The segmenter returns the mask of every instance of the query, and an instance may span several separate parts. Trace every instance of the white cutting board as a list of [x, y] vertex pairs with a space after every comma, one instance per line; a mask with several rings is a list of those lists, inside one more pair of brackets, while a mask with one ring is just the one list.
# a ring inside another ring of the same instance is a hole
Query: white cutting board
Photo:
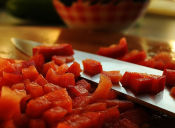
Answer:
[[151, 2], [148, 9], [148, 13], [150, 13], [162, 15], [171, 16], [175, 16], [175, 0], [151, 0]]

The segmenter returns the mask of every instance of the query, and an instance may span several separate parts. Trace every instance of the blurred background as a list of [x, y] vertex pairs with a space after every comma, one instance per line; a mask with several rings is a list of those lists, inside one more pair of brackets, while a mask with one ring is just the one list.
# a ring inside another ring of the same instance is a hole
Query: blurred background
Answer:
[[[27, 25], [36, 26], [54, 26], [67, 28], [68, 26], [63, 22], [62, 18], [58, 15], [54, 6], [52, 0], [0, 0], [0, 26], [23, 26]], [[146, 14], [138, 19], [136, 23], [135, 23], [126, 29], [119, 32], [121, 32], [125, 34], [134, 35], [147, 38], [149, 39], [163, 41], [175, 40], [175, 0], [151, 0], [149, 5], [146, 11]], [[72, 5], [72, 3], [76, 1], [77, 0], [61, 0], [62, 3], [68, 7]], [[95, 0], [91, 3], [95, 5]], [[145, 0], [135, 0], [138, 1], [147, 1]], [[105, 4], [106, 0], [102, 0]]]

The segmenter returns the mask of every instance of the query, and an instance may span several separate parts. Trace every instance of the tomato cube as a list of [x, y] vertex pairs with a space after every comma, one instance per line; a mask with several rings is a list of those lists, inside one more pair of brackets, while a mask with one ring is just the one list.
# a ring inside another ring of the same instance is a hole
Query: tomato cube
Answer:
[[33, 99], [34, 98], [39, 97], [45, 94], [44, 93], [43, 87], [34, 82], [28, 82], [30, 83], [26, 83], [26, 89], [27, 93], [31, 95]]
[[106, 103], [98, 102], [96, 103], [95, 103], [88, 105], [84, 108], [84, 112], [92, 112], [105, 111], [107, 108], [107, 104]]
[[25, 86], [24, 83], [18, 83], [11, 86], [12, 91], [13, 90], [17, 89], [18, 90], [25, 90]]
[[113, 84], [119, 84], [117, 83], [121, 80], [122, 76], [120, 73], [120, 71], [104, 71], [101, 73], [109, 77], [111, 80]]
[[138, 128], [140, 127], [136, 124], [125, 118], [124, 118], [120, 120], [119, 119], [120, 126], [123, 128]]
[[89, 75], [92, 76], [98, 74], [102, 72], [102, 67], [101, 63], [95, 60], [89, 59], [84, 60], [82, 61], [84, 69], [84, 72]]
[[56, 73], [59, 75], [65, 74], [68, 70], [68, 68], [69, 68], [67, 64], [63, 64], [57, 68]]
[[11, 73], [3, 72], [3, 78], [6, 84], [9, 85], [10, 85], [22, 82], [23, 78], [22, 80], [22, 75], [16, 74]]
[[46, 60], [52, 59], [50, 58], [55, 55], [64, 56], [69, 56], [74, 54], [72, 53], [74, 53], [71, 45], [69, 44], [58, 44], [60, 45], [48, 46], [38, 46], [34, 48], [33, 49], [33, 55], [40, 54], [42, 54]]
[[43, 73], [45, 76], [50, 68], [52, 68], [55, 72], [57, 70], [58, 66], [58, 65], [53, 62], [55, 61], [51, 61], [49, 62], [44, 64], [43, 67]]
[[55, 108], [48, 109], [48, 110], [44, 112], [43, 116], [46, 121], [50, 124], [53, 124], [57, 122], [63, 118], [67, 113], [67, 110], [61, 107], [53, 107]]
[[52, 68], [50, 68], [47, 73], [46, 76], [46, 80], [51, 83], [56, 84], [57, 84], [58, 75], [56, 73]]
[[167, 69], [165, 69], [163, 73], [164, 76], [165, 74], [166, 78], [166, 85], [171, 87], [175, 85], [175, 70]]
[[37, 83], [42, 86], [43, 86], [48, 83], [46, 79], [40, 74], [41, 75], [38, 75], [37, 79], [34, 81]]
[[31, 81], [36, 80], [39, 74], [37, 70], [34, 66], [31, 66], [27, 68], [23, 68], [22, 70], [22, 74], [24, 79], [30, 79]]
[[175, 87], [172, 87], [170, 92], [171, 96], [175, 98]]
[[50, 83], [46, 84], [43, 86], [43, 88], [45, 93], [47, 93], [55, 91], [61, 89], [61, 87], [57, 85]]
[[75, 62], [69, 67], [68, 72], [69, 72], [74, 74], [75, 78], [78, 78], [80, 75], [81, 71], [80, 64], [76, 62]]
[[119, 44], [115, 44], [108, 47], [101, 47], [97, 52], [97, 54], [104, 56], [115, 58], [119, 58], [125, 55], [128, 51], [128, 46], [125, 38], [122, 38], [119, 42]]
[[40, 73], [42, 71], [42, 67], [45, 61], [43, 55], [41, 54], [37, 54], [33, 56], [32, 56], [30, 60], [31, 61], [33, 61], [35, 66], [38, 70]]
[[58, 65], [63, 65], [61, 64], [72, 62], [74, 60], [73, 56], [52, 56], [52, 60]]
[[76, 96], [87, 96], [89, 93], [87, 89], [86, 89], [82, 86], [69, 86], [68, 88], [69, 92], [71, 95], [71, 96], [75, 97]]

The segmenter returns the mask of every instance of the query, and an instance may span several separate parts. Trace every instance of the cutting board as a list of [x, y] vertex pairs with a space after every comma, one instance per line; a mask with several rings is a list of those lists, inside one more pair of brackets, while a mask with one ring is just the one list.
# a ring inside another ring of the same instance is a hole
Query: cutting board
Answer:
[[162, 15], [171, 16], [175, 16], [175, 1], [173, 0], [151, 0], [150, 7], [149, 5], [148, 11], [149, 13]]

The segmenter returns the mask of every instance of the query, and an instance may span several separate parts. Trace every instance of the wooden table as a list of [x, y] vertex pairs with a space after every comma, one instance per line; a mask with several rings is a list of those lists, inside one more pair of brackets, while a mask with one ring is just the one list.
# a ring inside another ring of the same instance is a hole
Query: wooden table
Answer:
[[[127, 35], [123, 35], [118, 33], [113, 33], [97, 32], [78, 30], [73, 30], [63, 29], [55, 27], [51, 27], [23, 26], [7, 26], [5, 27], [0, 27], [0, 57], [5, 57], [19, 59], [27, 59], [27, 56], [22, 53], [15, 48], [10, 41], [11, 37], [21, 38], [23, 39], [34, 40], [40, 42], [52, 44], [55, 43], [71, 43], [75, 49], [81, 50], [89, 52], [95, 53], [100, 46], [107, 46], [110, 44], [117, 43], [117, 42], [122, 36], [126, 37], [128, 41], [128, 45], [130, 50], [133, 49], [145, 50], [148, 54], [148, 55], [152, 55], [161, 51], [166, 51], [172, 53], [174, 56], [175, 48], [175, 42], [158, 42], [150, 41], [146, 39]], [[158, 119], [153, 122], [156, 123], [156, 127], [162, 128], [167, 127], [172, 127], [174, 123], [175, 119], [169, 119], [169, 118], [165, 120], [163, 119]]]

